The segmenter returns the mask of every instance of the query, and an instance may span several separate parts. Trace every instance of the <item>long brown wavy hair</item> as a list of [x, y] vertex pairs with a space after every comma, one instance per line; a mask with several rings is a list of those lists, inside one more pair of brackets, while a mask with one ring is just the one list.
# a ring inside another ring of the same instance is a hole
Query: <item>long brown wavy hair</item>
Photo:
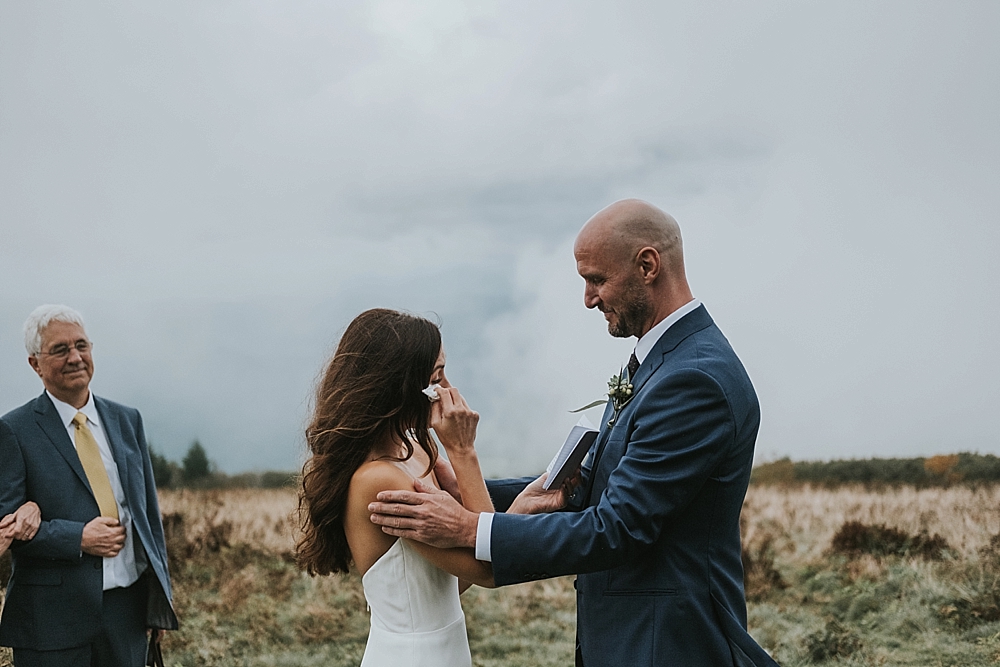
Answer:
[[441, 336], [437, 326], [426, 319], [386, 309], [371, 309], [357, 316], [346, 329], [318, 387], [313, 415], [305, 435], [311, 455], [304, 465], [299, 500], [299, 520], [302, 532], [295, 547], [298, 565], [313, 575], [348, 571], [352, 560], [343, 525], [348, 491], [352, 475], [370, 456], [375, 448], [391, 441], [400, 443], [406, 453], [396, 460], [406, 460], [413, 455], [413, 439], [428, 454], [431, 469], [437, 459], [437, 449], [428, 432], [430, 404], [421, 390], [426, 387], [441, 349]]

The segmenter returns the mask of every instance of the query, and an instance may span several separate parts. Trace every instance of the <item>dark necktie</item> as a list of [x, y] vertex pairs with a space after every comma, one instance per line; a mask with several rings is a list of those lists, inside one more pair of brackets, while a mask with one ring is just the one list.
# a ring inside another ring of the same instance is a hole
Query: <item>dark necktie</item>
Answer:
[[630, 382], [634, 377], [640, 365], [640, 363], [636, 356], [634, 352], [633, 352], [628, 363], [629, 378]]

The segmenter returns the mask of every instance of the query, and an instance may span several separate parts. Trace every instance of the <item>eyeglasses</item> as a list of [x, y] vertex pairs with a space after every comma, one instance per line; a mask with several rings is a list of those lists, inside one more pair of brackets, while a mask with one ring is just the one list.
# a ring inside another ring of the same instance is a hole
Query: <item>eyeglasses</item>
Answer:
[[66, 344], [55, 345], [50, 351], [37, 353], [40, 355], [52, 356], [58, 359], [68, 357], [73, 348], [81, 355], [87, 354], [93, 348], [93, 343], [88, 341], [79, 341], [71, 346]]

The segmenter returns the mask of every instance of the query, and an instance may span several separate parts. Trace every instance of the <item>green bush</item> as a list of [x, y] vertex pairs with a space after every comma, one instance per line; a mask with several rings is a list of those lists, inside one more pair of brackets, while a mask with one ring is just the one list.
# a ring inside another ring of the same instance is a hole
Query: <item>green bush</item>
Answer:
[[934, 457], [853, 459], [826, 461], [792, 461], [786, 458], [756, 466], [752, 471], [751, 484], [811, 484], [819, 486], [836, 486], [848, 484], [860, 484], [870, 488], [889, 487], [908, 485], [920, 488], [958, 484], [986, 484], [1000, 482], [1000, 457], [966, 452], [955, 455]]

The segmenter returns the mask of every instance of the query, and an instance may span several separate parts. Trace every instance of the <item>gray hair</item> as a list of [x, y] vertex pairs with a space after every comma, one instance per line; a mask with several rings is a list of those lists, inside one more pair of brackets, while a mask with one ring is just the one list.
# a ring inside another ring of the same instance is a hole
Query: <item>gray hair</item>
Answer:
[[29, 356], [35, 356], [41, 352], [42, 338], [42, 331], [53, 322], [60, 322], [76, 324], [85, 329], [82, 315], [77, 311], [64, 305], [57, 305], [47, 304], [38, 307], [29, 315], [24, 325], [24, 338], [25, 346]]

